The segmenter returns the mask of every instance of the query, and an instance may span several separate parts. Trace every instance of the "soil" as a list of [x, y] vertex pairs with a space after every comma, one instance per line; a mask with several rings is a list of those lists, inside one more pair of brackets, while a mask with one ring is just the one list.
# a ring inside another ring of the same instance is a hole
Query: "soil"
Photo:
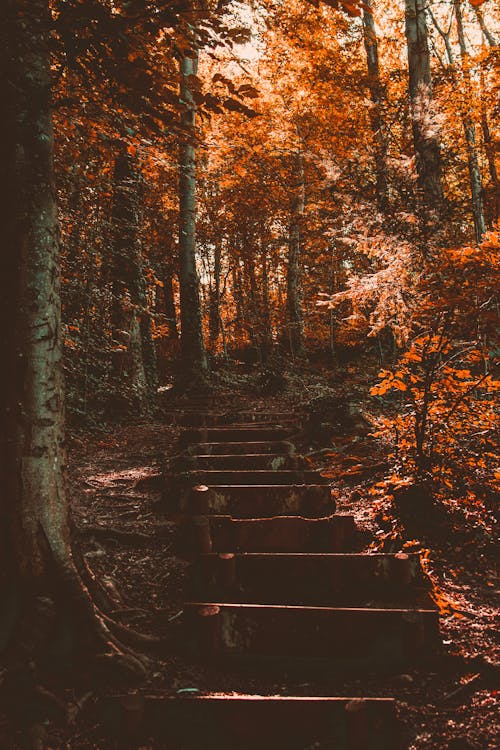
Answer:
[[[408, 536], [388, 499], [373, 498], [368, 490], [387, 472], [383, 454], [361, 420], [353, 419], [321, 446], [304, 436], [302, 448], [312, 465], [324, 467], [331, 474], [339, 511], [353, 513], [361, 530], [364, 548], [374, 551], [422, 550], [434, 597], [441, 610], [441, 630], [446, 652], [436, 663], [402, 674], [383, 677], [372, 675], [343, 681], [323, 680], [307, 683], [286, 674], [279, 680], [201, 668], [199, 664], [167, 652], [152, 657], [149, 683], [141, 688], [172, 693], [184, 688], [223, 692], [243, 691], [266, 694], [394, 696], [397, 700], [409, 750], [485, 750], [499, 747], [497, 702], [499, 650], [495, 640], [498, 622], [497, 576], [492, 539], [464, 526], [462, 517], [446, 516], [441, 524], [417, 538]], [[69, 441], [69, 472], [73, 516], [78, 541], [88, 564], [103, 585], [114, 607], [113, 617], [134, 630], [165, 640], [175, 638], [181, 625], [187, 562], [178, 555], [177, 523], [160, 512], [161, 473], [167, 457], [175, 456], [179, 429], [159, 420], [111, 426], [98, 435], [72, 434]], [[325, 393], [363, 408], [366, 386], [359, 379], [355, 387], [345, 381], [329, 382], [305, 371], [279, 395], [260, 395], [250, 391], [243, 379], [229, 390], [222, 383], [217, 407], [295, 411], [297, 402], [304, 404]], [[93, 708], [102, 694], [75, 686], [61, 695], [67, 702], [78, 702], [85, 693], [85, 705], [70, 726], [55, 722], [46, 726], [46, 742], [37, 747], [107, 750], [115, 746], [103, 736], [93, 719]], [[0, 747], [13, 750], [15, 744], [2, 745], [0, 724]]]

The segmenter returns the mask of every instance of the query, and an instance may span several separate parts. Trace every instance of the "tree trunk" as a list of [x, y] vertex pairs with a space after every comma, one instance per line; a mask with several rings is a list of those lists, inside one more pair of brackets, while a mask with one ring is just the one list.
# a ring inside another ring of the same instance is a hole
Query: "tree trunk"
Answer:
[[479, 25], [484, 36], [487, 41], [488, 45], [493, 48], [499, 45], [493, 34], [489, 30], [486, 24], [481, 10], [479, 7], [475, 7], [474, 9]]
[[220, 311], [221, 289], [221, 262], [222, 250], [220, 242], [217, 242], [214, 252], [214, 261], [213, 284], [210, 288], [209, 309], [209, 324], [210, 344], [212, 351], [216, 352], [219, 336], [221, 333], [221, 315]]
[[476, 140], [476, 129], [471, 112], [470, 105], [472, 93], [472, 86], [469, 67], [470, 62], [465, 39], [462, 14], [461, 0], [454, 0], [455, 15], [460, 52], [462, 81], [464, 91], [463, 116], [462, 116], [467, 150], [469, 175], [471, 191], [472, 207], [476, 239], [479, 244], [486, 230], [486, 225], [484, 213], [483, 189]]
[[177, 322], [177, 313], [175, 303], [173, 277], [173, 273], [172, 269], [167, 269], [163, 274], [163, 293], [166, 321], [169, 339], [173, 340], [177, 340], [179, 337]]
[[405, 29], [408, 49], [409, 87], [414, 144], [419, 187], [423, 203], [424, 215], [428, 216], [429, 212], [442, 214], [444, 206], [444, 199], [441, 178], [441, 166], [440, 145], [434, 116], [432, 110], [432, 84], [428, 38], [425, 11], [425, 0], [405, 0]]
[[255, 271], [255, 258], [250, 257], [248, 242], [247, 240], [243, 258], [245, 273], [248, 279], [248, 286], [250, 305], [250, 317], [248, 329], [251, 343], [258, 351], [260, 360], [263, 361], [262, 342], [262, 331], [260, 323], [257, 282]]
[[244, 333], [250, 338], [249, 324], [247, 318], [247, 311], [244, 297], [241, 268], [238, 260], [238, 264], [233, 268], [232, 275], [232, 295], [234, 300], [235, 312], [235, 328], [240, 336]]
[[182, 378], [188, 381], [205, 380], [208, 373], [208, 367], [203, 338], [201, 303], [199, 289], [199, 279], [196, 264], [196, 155], [194, 126], [195, 122], [195, 106], [191, 88], [190, 76], [196, 75], [198, 64], [198, 54], [193, 50], [190, 55], [182, 57], [180, 64], [180, 98], [184, 109], [181, 115], [182, 133], [179, 148], [179, 273], [180, 289]]
[[262, 344], [263, 360], [266, 361], [271, 353], [273, 344], [269, 292], [269, 277], [267, 249], [262, 233], [260, 242], [261, 246], [262, 282]]
[[3, 104], [0, 165], [3, 185], [8, 187], [1, 202], [2, 262], [0, 277], [1, 342], [0, 393], [0, 511], [3, 542], [0, 547], [7, 557], [3, 561], [23, 580], [38, 585], [47, 573], [51, 556], [65, 562], [69, 557], [68, 508], [64, 490], [63, 407], [58, 224], [53, 169], [53, 137], [50, 95], [51, 85], [48, 47], [50, 19], [47, 0], [25, 0], [11, 5], [3, 14], [0, 44], [2, 57], [0, 69]]
[[[481, 126], [483, 137], [484, 149], [488, 165], [488, 168], [493, 189], [493, 203], [492, 218], [493, 222], [497, 221], [500, 215], [500, 185], [496, 163], [496, 151], [494, 142], [490, 130], [484, 98], [484, 73], [481, 66], [480, 73], [480, 92], [481, 99], [480, 103], [481, 111]], [[482, 32], [489, 47], [493, 49], [498, 46], [498, 42], [486, 26], [481, 10], [475, 7], [475, 12]]]
[[377, 34], [373, 12], [373, 4], [372, 0], [366, 0], [363, 12], [363, 35], [367, 61], [369, 91], [373, 106], [369, 111], [370, 124], [374, 140], [374, 152], [376, 179], [376, 187], [377, 203], [380, 211], [386, 211], [388, 207], [388, 192], [387, 163], [388, 141], [383, 116], [383, 89], [380, 74]]
[[303, 155], [301, 149], [294, 154], [293, 172], [294, 180], [292, 197], [288, 249], [287, 288], [287, 301], [290, 351], [293, 356], [303, 357], [305, 353], [303, 325], [301, 277], [301, 236], [302, 224], [305, 207], [305, 184]]
[[500, 215], [500, 183], [496, 166], [495, 155], [495, 147], [489, 126], [487, 112], [483, 101], [481, 101], [481, 125], [483, 136], [484, 149], [486, 156], [491, 182], [493, 188], [492, 215], [493, 222], [497, 221]]
[[[49, 51], [51, 20], [48, 0], [18, 0], [3, 11], [0, 29], [0, 95], [3, 107], [0, 123], [0, 183], [8, 188], [0, 202], [1, 253], [0, 258], [0, 598], [3, 625], [12, 623], [1, 635], [3, 691], [11, 702], [21, 701], [24, 710], [37, 677], [37, 660], [57, 638], [65, 623], [65, 647], [72, 643], [70, 658], [88, 660], [90, 652], [123, 657], [132, 671], [145, 673], [136, 660], [123, 654], [95, 607], [89, 593], [78, 574], [70, 543], [69, 506], [64, 484], [64, 424], [60, 292], [60, 262], [56, 195], [54, 182], [50, 55]], [[16, 674], [24, 675], [20, 695], [16, 695]]]
[[123, 342], [127, 347], [125, 361], [119, 348], [115, 353], [115, 360], [121, 363], [116, 369], [120, 390], [125, 369], [130, 376], [129, 381], [138, 404], [143, 411], [148, 409], [157, 385], [156, 352], [152, 334], [152, 325], [148, 305], [141, 244], [138, 234], [139, 226], [140, 178], [133, 158], [127, 152], [125, 145], [121, 144], [119, 154], [116, 159], [114, 177], [114, 199], [112, 220], [114, 233], [113, 259], [112, 264], [113, 311], [112, 318], [115, 343]]

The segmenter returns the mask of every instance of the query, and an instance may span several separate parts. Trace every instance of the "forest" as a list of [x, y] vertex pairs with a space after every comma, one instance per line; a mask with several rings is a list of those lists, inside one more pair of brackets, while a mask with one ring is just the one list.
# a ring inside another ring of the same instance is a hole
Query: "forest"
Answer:
[[3, 188], [0, 204], [0, 750], [251, 750], [492, 750], [498, 747], [498, 539], [500, 468], [498, 449], [500, 226], [500, 5], [494, 0], [0, 0], [0, 171]]

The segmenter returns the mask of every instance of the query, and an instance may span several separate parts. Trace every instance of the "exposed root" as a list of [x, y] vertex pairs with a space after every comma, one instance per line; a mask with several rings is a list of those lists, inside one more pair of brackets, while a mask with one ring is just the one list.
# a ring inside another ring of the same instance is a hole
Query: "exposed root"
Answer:
[[163, 639], [143, 634], [121, 623], [115, 621], [110, 617], [104, 615], [104, 620], [107, 626], [119, 639], [123, 643], [132, 648], [136, 647], [154, 654], [159, 655], [166, 654], [171, 646], [171, 642], [167, 639]]
[[87, 526], [89, 527], [78, 528], [76, 531], [79, 536], [88, 538], [91, 537], [112, 540], [134, 546], [148, 546], [157, 541], [163, 540], [166, 538], [164, 534], [160, 533], [152, 535], [146, 534], [139, 532], [131, 532], [109, 527], [108, 528], [97, 526]]

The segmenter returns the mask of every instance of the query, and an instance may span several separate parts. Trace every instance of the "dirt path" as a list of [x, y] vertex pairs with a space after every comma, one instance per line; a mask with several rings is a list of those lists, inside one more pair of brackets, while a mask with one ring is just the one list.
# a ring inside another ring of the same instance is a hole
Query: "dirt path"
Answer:
[[[175, 525], [157, 512], [160, 484], [159, 476], [165, 455], [173, 455], [179, 429], [158, 423], [114, 428], [98, 439], [74, 438], [71, 447], [71, 475], [73, 491], [73, 513], [87, 560], [116, 603], [116, 617], [141, 632], [158, 636], [175, 626], [183, 607], [186, 563], [176, 552]], [[342, 680], [342, 689], [351, 695], [388, 696], [397, 697], [409, 747], [413, 750], [467, 750], [496, 748], [498, 739], [495, 718], [497, 673], [487, 665], [499, 657], [494, 650], [496, 616], [491, 558], [480, 546], [458, 549], [452, 542], [437, 542], [429, 554], [429, 568], [442, 596], [442, 635], [448, 655], [432, 670], [413, 670], [390, 677]], [[175, 657], [164, 660], [151, 673], [149, 688], [171, 692], [183, 689], [259, 692], [270, 694], [330, 694], [341, 686], [333, 683], [313, 684], [290, 678], [285, 680], [236, 678]], [[391, 543], [391, 536], [378, 508], [374, 510], [365, 491], [374, 476], [353, 477], [352, 464], [344, 475], [334, 478], [339, 511], [353, 513], [365, 531], [365, 544], [381, 550]], [[68, 746], [77, 748], [110, 747], [83, 717]], [[355, 450], [342, 449], [342, 455], [357, 454], [361, 471], [366, 460], [361, 440], [355, 438]], [[268, 400], [270, 408], [283, 408], [283, 399]], [[67, 731], [55, 728], [55, 740], [69, 737]], [[98, 529], [113, 529], [110, 536]], [[318, 456], [311, 456], [311, 463], [318, 463]], [[396, 540], [401, 547], [409, 540]]]

